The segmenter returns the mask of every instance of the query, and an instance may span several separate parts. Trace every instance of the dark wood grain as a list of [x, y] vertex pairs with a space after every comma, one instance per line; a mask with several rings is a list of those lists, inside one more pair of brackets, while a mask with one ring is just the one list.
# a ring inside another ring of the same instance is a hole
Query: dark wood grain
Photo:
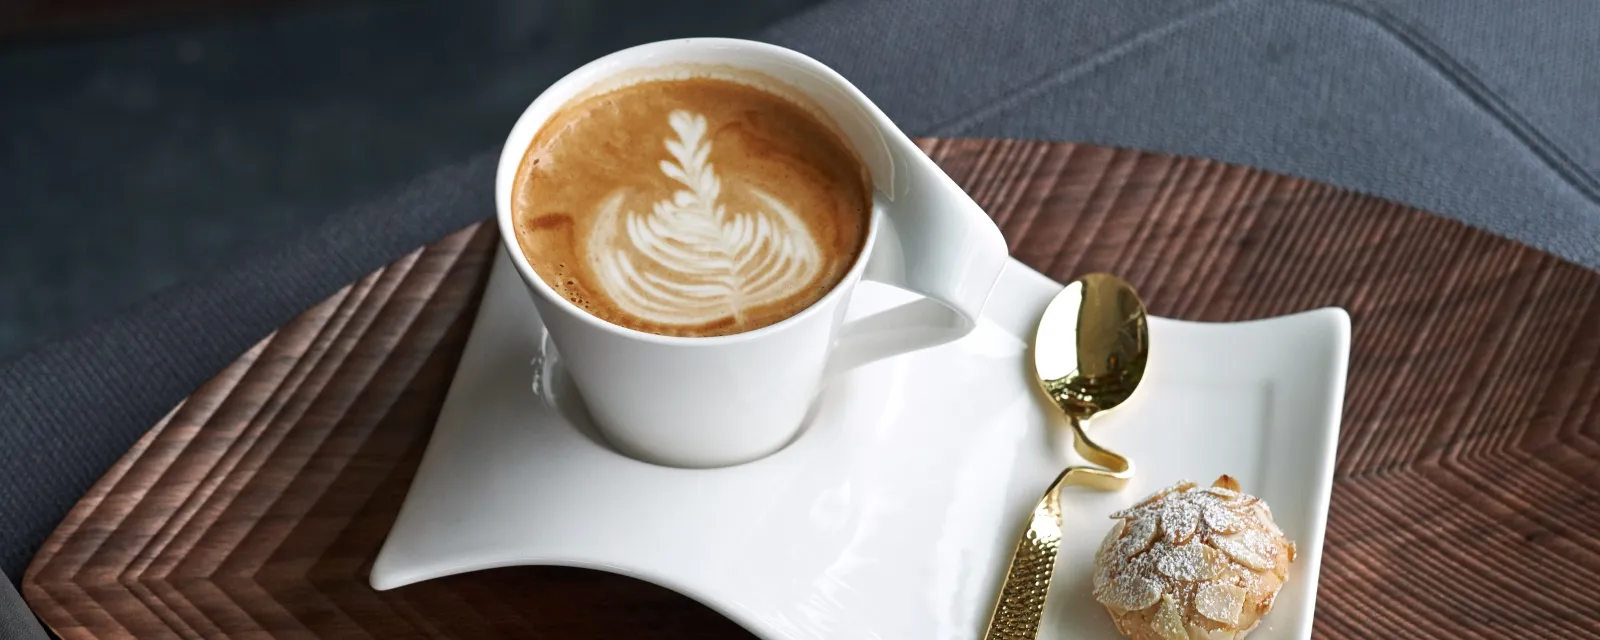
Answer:
[[[1238, 320], [1338, 304], [1352, 314], [1355, 341], [1319, 595], [1316, 634], [1328, 638], [1584, 637], [1600, 635], [1600, 276], [1537, 251], [1416, 210], [1319, 184], [1213, 162], [1092, 146], [1012, 141], [924, 141], [924, 148], [996, 218], [1017, 258], [1061, 280], [1095, 269], [1117, 272], [1139, 286], [1154, 314], [1198, 320]], [[381, 593], [366, 587], [366, 573], [406, 491], [463, 345], [496, 241], [490, 225], [452, 235], [350, 286], [260, 343], [155, 426], [80, 502], [39, 553], [24, 577], [24, 594], [48, 625], [65, 637], [309, 637], [732, 638], [749, 636], [703, 606], [649, 584], [596, 572], [549, 568], [503, 569], [437, 580]]]

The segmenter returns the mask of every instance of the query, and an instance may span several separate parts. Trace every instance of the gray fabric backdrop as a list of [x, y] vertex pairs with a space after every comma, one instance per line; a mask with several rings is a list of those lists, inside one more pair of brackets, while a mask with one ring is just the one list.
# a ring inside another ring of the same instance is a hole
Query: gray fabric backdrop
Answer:
[[[1600, 7], [1591, 0], [1411, 0], [1289, 0], [1069, 2], [1034, 0], [873, 0], [830, 3], [770, 30], [763, 38], [810, 53], [853, 80], [907, 131], [915, 135], [1023, 137], [1083, 141], [1212, 157], [1330, 183], [1416, 205], [1515, 238], [1592, 268], [1600, 266]], [[273, 328], [349, 281], [432, 239], [491, 214], [492, 149], [469, 161], [434, 171], [389, 197], [340, 214], [294, 241], [241, 258], [234, 267], [159, 296], [124, 315], [0, 366], [0, 555], [0, 568], [13, 578], [72, 503], [145, 429], [200, 383]]]
[[856, 5], [832, 4], [774, 30], [771, 38], [816, 56], [856, 82], [906, 130], [926, 135], [1006, 136], [1084, 141], [1210, 157], [1306, 177], [1412, 204], [1515, 238], [1593, 268], [1600, 265], [1600, 5], [1590, 0], [1417, 0], [1386, 2], [1355, 0], [1238, 0], [1219, 2], [1083, 2], [960, 0], [935, 3], [891, 0]]

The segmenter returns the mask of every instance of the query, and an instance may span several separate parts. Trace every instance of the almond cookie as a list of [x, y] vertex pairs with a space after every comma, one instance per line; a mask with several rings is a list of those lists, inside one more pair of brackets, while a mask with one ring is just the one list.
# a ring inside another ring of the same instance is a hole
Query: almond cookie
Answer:
[[1240, 492], [1237, 481], [1224, 474], [1209, 488], [1185, 481], [1165, 489], [1112, 516], [1115, 521], [1096, 554], [1094, 597], [1107, 609], [1120, 632], [1134, 640], [1236, 640], [1246, 637], [1270, 610], [1295, 558], [1295, 547], [1275, 524], [1269, 506], [1258, 498]]

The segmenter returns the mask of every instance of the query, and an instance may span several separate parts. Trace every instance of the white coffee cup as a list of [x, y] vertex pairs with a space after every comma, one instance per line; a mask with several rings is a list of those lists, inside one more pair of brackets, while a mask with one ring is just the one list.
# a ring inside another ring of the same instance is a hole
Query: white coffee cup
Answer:
[[[874, 360], [955, 340], [972, 330], [1007, 261], [1006, 243], [990, 218], [858, 89], [825, 65], [798, 52], [758, 42], [729, 39], [691, 38], [641, 45], [594, 60], [555, 83], [529, 106], [511, 131], [500, 158], [495, 196], [502, 239], [564, 364], [602, 435], [622, 453], [648, 462], [681, 467], [713, 467], [753, 461], [781, 449], [795, 437], [828, 376]], [[874, 184], [874, 208], [862, 254], [839, 284], [810, 307], [775, 324], [743, 333], [712, 337], [677, 337], [652, 334], [612, 324], [580, 309], [553, 290], [535, 272], [520, 249], [513, 224], [512, 193], [519, 166], [533, 137], [549, 118], [572, 99], [623, 75], [652, 74], [712, 66], [725, 67], [773, 79], [805, 98], [837, 127], [867, 166]], [[847, 303], [861, 278], [886, 282], [926, 298], [845, 323]]]

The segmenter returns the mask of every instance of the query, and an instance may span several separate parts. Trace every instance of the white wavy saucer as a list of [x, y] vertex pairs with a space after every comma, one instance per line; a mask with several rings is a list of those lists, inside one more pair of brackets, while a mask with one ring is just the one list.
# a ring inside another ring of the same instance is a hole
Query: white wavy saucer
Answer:
[[[539, 395], [529, 388], [541, 350], [542, 328], [522, 285], [502, 252], [420, 469], [370, 576], [373, 588], [385, 590], [441, 576], [511, 565], [569, 565], [634, 576], [682, 592], [768, 640], [835, 639], [934, 640], [979, 637], [1023, 519], [1052, 478], [1072, 459], [1063, 430], [1034, 386], [1024, 355], [1037, 319], [1060, 285], [1018, 263], [1010, 262], [975, 333], [955, 343], [868, 365], [837, 378], [822, 394], [805, 431], [789, 447], [759, 462], [715, 470], [665, 469], [618, 455], [595, 436], [555, 356], [543, 358]], [[1136, 460], [1137, 477], [1121, 492], [1065, 491], [1066, 532], [1041, 638], [1116, 638], [1108, 617], [1089, 595], [1092, 555], [1114, 511], [1180, 478], [1206, 482], [1225, 472], [1271, 504], [1279, 524], [1301, 551], [1290, 580], [1254, 639], [1309, 638], [1349, 350], [1349, 318], [1341, 309], [1323, 309], [1267, 320], [1230, 324], [1206, 324], [1151, 318], [1151, 357], [1144, 385], [1127, 404], [1089, 426], [1099, 442]], [[898, 289], [863, 281], [851, 305], [854, 316], [913, 299]]]

